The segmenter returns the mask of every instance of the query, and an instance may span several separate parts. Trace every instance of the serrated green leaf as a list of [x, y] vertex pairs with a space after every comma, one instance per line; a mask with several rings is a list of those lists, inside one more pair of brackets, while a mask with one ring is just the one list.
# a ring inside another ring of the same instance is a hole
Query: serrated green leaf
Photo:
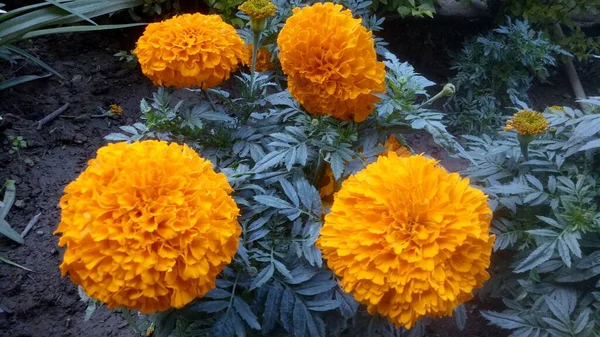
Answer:
[[269, 288], [269, 292], [265, 304], [265, 308], [263, 312], [262, 329], [263, 327], [262, 333], [267, 334], [274, 328], [279, 316], [279, 312], [281, 300], [283, 295], [283, 289], [277, 284]]
[[260, 287], [266, 283], [272, 278], [274, 274], [275, 268], [273, 264], [269, 264], [261, 270], [251, 283], [250, 290], [252, 290]]
[[229, 307], [229, 301], [204, 301], [193, 305], [193, 308], [198, 311], [210, 313], [214, 313], [219, 312]]
[[574, 333], [577, 334], [581, 333], [585, 328], [589, 320], [589, 318], [591, 311], [588, 307], [585, 310], [580, 313], [576, 320], [574, 324]]
[[515, 329], [528, 326], [527, 325], [520, 316], [503, 313], [490, 311], [481, 311], [481, 315], [492, 323], [501, 327], [505, 329]]
[[293, 203], [296, 207], [299, 207], [299, 203], [300, 203], [297, 192], [296, 191], [291, 183], [284, 179], [283, 179], [279, 181], [286, 195]]
[[299, 286], [295, 291], [299, 294], [308, 296], [317, 295], [330, 290], [337, 286], [337, 282], [331, 280], [319, 281], [314, 281], [308, 282]]
[[293, 314], [293, 322], [294, 332], [293, 330], [294, 337], [302, 337], [306, 336], [307, 312], [304, 305], [301, 301], [297, 300], [295, 303]]
[[254, 200], [264, 205], [275, 208], [280, 209], [288, 209], [293, 208], [293, 206], [287, 202], [283, 200], [276, 197], [265, 195], [260, 195], [252, 197]]
[[234, 307], [236, 311], [239, 315], [252, 329], [259, 330], [261, 329], [261, 325], [259, 323], [257, 318], [253, 312], [248, 304], [240, 297], [236, 296], [234, 299]]
[[[550, 310], [554, 315], [556, 317], [562, 322], [562, 326], [568, 330], [568, 326], [570, 323], [569, 313], [568, 312], [565, 303], [560, 303], [553, 299], [549, 297], [544, 297], [544, 301]], [[558, 328], [556, 329], [563, 330]]]
[[516, 273], [521, 273], [532, 269], [536, 267], [542, 263], [550, 259], [556, 247], [556, 240], [551, 242], [547, 242], [542, 244], [537, 248], [523, 261], [522, 261], [514, 271]]
[[558, 237], [559, 233], [549, 229], [534, 229], [536, 230], [531, 230], [525, 231], [528, 233], [532, 235], [547, 237]]

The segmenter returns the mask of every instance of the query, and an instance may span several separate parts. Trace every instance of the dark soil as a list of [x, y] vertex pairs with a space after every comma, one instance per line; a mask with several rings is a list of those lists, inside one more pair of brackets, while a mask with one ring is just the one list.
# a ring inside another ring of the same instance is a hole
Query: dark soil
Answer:
[[[10, 178], [17, 181], [17, 204], [6, 219], [20, 233], [35, 214], [41, 213], [40, 220], [25, 239], [25, 245], [19, 246], [4, 238], [0, 238], [0, 255], [34, 270], [30, 272], [0, 263], [0, 308], [5, 311], [0, 314], [0, 336], [22, 337], [37, 336], [135, 336], [132, 331], [119, 315], [102, 308], [87, 323], [83, 320], [85, 304], [79, 300], [76, 288], [69, 279], [60, 277], [59, 266], [63, 249], [57, 246], [58, 238], [52, 234], [58, 224], [60, 216], [57, 205], [64, 187], [80, 173], [99, 147], [105, 144], [104, 135], [118, 130], [118, 126], [134, 123], [139, 118], [138, 108], [140, 99], [151, 95], [154, 86], [136, 69], [132, 69], [121, 63], [112, 55], [120, 50], [130, 50], [140, 31], [131, 30], [99, 34], [85, 34], [58, 36], [36, 40], [34, 45], [23, 46], [41, 58], [64, 76], [65, 81], [54, 77], [22, 85], [10, 90], [0, 92], [0, 112], [5, 120], [0, 125], [0, 183]], [[399, 24], [385, 30], [396, 38], [388, 40], [401, 59], [409, 61], [430, 79], [443, 83], [449, 76], [447, 51], [456, 50], [467, 34], [466, 28], [416, 26]], [[467, 328], [462, 332], [457, 329], [453, 318], [434, 320], [428, 328], [427, 336], [452, 337], [503, 337], [509, 334], [489, 325], [478, 313], [483, 304], [469, 303]], [[465, 162], [450, 157], [432, 142], [431, 138], [422, 132], [406, 136], [409, 143], [417, 152], [425, 152], [442, 160], [442, 164], [453, 171], [465, 168]], [[562, 102], [569, 91], [563, 84], [558, 92], [553, 85], [540, 88], [534, 97], [548, 105]], [[62, 115], [78, 118], [58, 118], [37, 131], [32, 124], [66, 103], [70, 103], [70, 108]], [[122, 105], [125, 114], [116, 119], [84, 117], [116, 103]], [[28, 145], [17, 154], [9, 154], [10, 146], [8, 136], [23, 136]], [[467, 30], [471, 35], [487, 26], [481, 22], [476, 29]], [[435, 40], [436, 35], [453, 30], [445, 39]], [[15, 71], [35, 73], [35, 68], [26, 67]], [[422, 39], [416, 36], [417, 32], [430, 39]], [[502, 310], [497, 304], [490, 309]]]
[[[121, 49], [128, 50], [133, 46], [119, 44], [123, 40], [123, 32], [114, 32], [100, 36], [92, 34], [60, 36], [38, 41], [29, 48], [66, 78], [60, 81], [57, 77], [28, 83], [0, 93], [0, 111], [5, 120], [0, 133], [0, 183], [10, 178], [17, 181], [17, 206], [13, 207], [6, 220], [20, 233], [35, 214], [41, 213], [40, 219], [27, 236], [22, 247], [4, 238], [0, 238], [0, 255], [34, 270], [32, 273], [0, 263], [0, 306], [6, 313], [0, 313], [0, 336], [13, 337], [40, 336], [133, 336], [131, 330], [119, 315], [102, 308], [86, 323], [83, 319], [86, 306], [79, 299], [76, 288], [69, 279], [60, 277], [61, 249], [57, 247], [58, 238], [52, 234], [59, 221], [58, 202], [64, 186], [76, 177], [99, 147], [105, 144], [104, 136], [117, 130], [117, 126], [133, 123], [137, 118], [140, 98], [150, 96], [153, 86], [135, 69], [128, 69], [111, 56]], [[66, 103], [70, 103], [70, 108], [62, 115], [81, 118], [59, 118], [37, 130], [32, 124]], [[122, 105], [125, 115], [118, 119], [80, 117], [99, 113], [99, 107], [106, 110], [113, 103]], [[28, 146], [17, 154], [9, 155], [8, 136], [22, 135]], [[36, 72], [34, 68], [22, 71]]]

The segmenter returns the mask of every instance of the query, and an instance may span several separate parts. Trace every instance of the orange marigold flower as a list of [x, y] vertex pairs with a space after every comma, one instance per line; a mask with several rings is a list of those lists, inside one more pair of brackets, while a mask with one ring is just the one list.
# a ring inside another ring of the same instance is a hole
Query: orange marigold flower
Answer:
[[368, 32], [359, 19], [354, 19], [351, 12], [340, 5], [331, 3], [319, 3], [303, 8], [295, 8], [294, 13], [286, 22], [278, 37], [279, 55], [283, 71], [288, 77], [288, 90], [311, 114], [326, 114], [342, 120], [364, 121], [374, 108], [374, 104], [380, 100], [373, 94], [385, 92], [385, 72], [384, 63], [378, 62], [371, 31]]
[[138, 41], [137, 46], [134, 52], [138, 59], [144, 74], [150, 78], [156, 85], [180, 87], [191, 87], [196, 86], [205, 89], [213, 87], [220, 84], [225, 80], [237, 69], [238, 65], [243, 59], [245, 51], [245, 46], [244, 42], [232, 26], [224, 22], [219, 15], [205, 15], [197, 13], [177, 16], [162, 22], [149, 24]]
[[211, 164], [186, 145], [171, 144], [161, 141], [144, 141], [130, 144], [122, 143], [110, 144], [98, 150], [97, 157], [89, 161], [87, 169], [74, 181], [67, 186], [60, 201], [61, 221], [55, 233], [62, 234], [58, 245], [67, 247], [61, 267], [62, 276], [69, 274], [73, 283], [81, 286], [88, 295], [107, 304], [109, 308], [126, 307], [148, 313], [181, 307], [214, 288], [216, 277], [235, 255], [241, 230], [237, 220], [239, 209], [230, 195], [233, 191], [224, 175], [213, 170]]
[[400, 157], [393, 152], [386, 156], [380, 156], [377, 161], [345, 181], [336, 195], [331, 211], [326, 217], [318, 242], [329, 267], [339, 276], [342, 287], [367, 307], [371, 314], [377, 312], [386, 317], [397, 326], [409, 328], [424, 316], [441, 316], [451, 314], [455, 307], [473, 297], [472, 291], [482, 285], [489, 278], [488, 269], [494, 239], [489, 230], [492, 213], [483, 192], [470, 186], [468, 179], [463, 179], [456, 173], [449, 173], [433, 160], [422, 156]]
[[390, 135], [388, 139], [386, 141], [384, 145], [387, 149], [381, 154], [385, 156], [386, 156], [393, 152], [397, 154], [400, 157], [408, 157], [412, 156], [412, 153], [404, 146], [400, 144], [395, 136], [391, 135]]
[[[260, 72], [264, 72], [273, 69], [275, 64], [271, 61], [272, 57], [272, 53], [268, 49], [264, 48], [259, 48], [257, 54], [256, 67], [256, 71]], [[243, 64], [247, 66], [251, 66], [252, 60], [253, 44], [249, 44], [246, 48], [246, 52]]]
[[109, 110], [113, 115], [117, 115], [121, 116], [123, 114], [123, 110], [122, 106], [121, 106], [117, 104], [111, 104], [109, 107], [110, 110]]

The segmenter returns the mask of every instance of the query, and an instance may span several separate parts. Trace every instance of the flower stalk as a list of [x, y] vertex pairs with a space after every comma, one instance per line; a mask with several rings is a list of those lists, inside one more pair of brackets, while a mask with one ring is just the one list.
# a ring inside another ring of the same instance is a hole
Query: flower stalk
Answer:
[[517, 138], [518, 139], [522, 154], [526, 162], [529, 160], [529, 144], [534, 140], [535, 140], [536, 136], [530, 135], [518, 135]]
[[258, 52], [259, 47], [260, 49], [260, 39], [262, 31], [258, 31], [253, 29], [253, 47], [252, 51], [251, 70], [251, 74], [250, 93], [252, 97], [254, 93], [254, 92], [256, 72], [256, 67]]

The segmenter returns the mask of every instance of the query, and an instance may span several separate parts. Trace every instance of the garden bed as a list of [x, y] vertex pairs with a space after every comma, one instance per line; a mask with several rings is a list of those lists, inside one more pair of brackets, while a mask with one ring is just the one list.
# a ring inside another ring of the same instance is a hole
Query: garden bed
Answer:
[[[61, 278], [59, 269], [62, 249], [57, 247], [58, 237], [52, 235], [59, 221], [58, 202], [64, 186], [78, 175], [99, 147], [106, 143], [103, 137], [120, 126], [134, 123], [139, 116], [139, 100], [150, 96], [154, 88], [138, 69], [129, 69], [112, 55], [120, 50], [130, 50], [140, 31], [130, 30], [125, 32], [60, 36], [37, 40], [29, 48], [65, 77], [63, 81], [55, 77], [26, 84], [0, 93], [1, 108], [5, 120], [0, 133], [2, 141], [0, 145], [0, 181], [12, 179], [17, 181], [17, 204], [8, 216], [9, 222], [19, 233], [36, 213], [41, 213], [40, 220], [27, 236], [23, 246], [19, 246], [4, 238], [0, 238], [0, 254], [35, 271], [29, 272], [0, 263], [0, 307], [6, 312], [0, 313], [0, 335], [16, 337], [37, 336], [134, 336], [133, 332], [119, 315], [103, 309], [97, 311], [90, 321], [84, 322], [85, 304], [80, 302], [76, 287], [66, 278]], [[399, 59], [414, 62], [417, 71], [443, 84], [448, 72], [448, 60], [444, 58], [445, 51], [439, 49], [442, 42], [451, 48], [459, 46], [466, 33], [443, 37], [437, 32], [454, 31], [446, 26], [425, 26], [420, 31], [422, 35], [419, 39], [409, 32], [401, 32], [396, 39], [388, 39], [392, 44], [389, 48], [398, 53]], [[478, 314], [480, 303], [471, 303], [467, 306], [469, 315], [465, 332], [459, 332], [451, 318], [435, 321], [429, 326], [427, 336], [462, 336], [466, 337], [505, 336], [509, 334], [491, 326]], [[531, 97], [537, 105], [571, 104], [569, 87], [559, 70], [553, 84], [535, 87]], [[453, 171], [464, 168], [464, 162], [450, 158], [424, 132], [408, 136], [409, 143], [416, 150], [441, 159], [444, 166]], [[110, 104], [120, 104], [125, 112], [117, 119], [104, 118], [80, 118], [80, 116], [98, 113], [98, 108], [107, 109]], [[70, 103], [70, 107], [63, 115], [77, 118], [58, 118], [37, 130], [32, 124], [66, 103]], [[9, 154], [8, 136], [23, 136], [28, 146], [15, 154]], [[395, 34], [403, 29], [403, 24], [385, 28], [386, 34]], [[438, 41], [425, 40], [428, 36], [442, 39]], [[465, 33], [469, 27], [462, 27]]]

